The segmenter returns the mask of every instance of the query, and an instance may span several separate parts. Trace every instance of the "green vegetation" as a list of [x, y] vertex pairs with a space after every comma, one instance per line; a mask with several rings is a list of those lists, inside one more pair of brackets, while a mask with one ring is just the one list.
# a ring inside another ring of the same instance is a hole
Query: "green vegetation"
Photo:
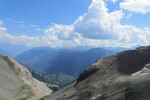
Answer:
[[20, 87], [16, 94], [16, 97], [20, 99], [17, 100], [27, 100], [33, 96], [34, 95], [31, 90], [30, 86], [26, 85], [24, 85]]
[[0, 100], [5, 100], [2, 98], [0, 98]]
[[15, 64], [11, 61], [10, 60], [8, 56], [0, 56], [0, 58], [4, 60], [5, 62], [6, 60], [6, 62], [9, 66], [16, 74], [17, 76], [19, 74], [19, 70], [15, 69], [14, 66]]
[[17, 100], [27, 100], [31, 97], [30, 96], [26, 96], [28, 97], [24, 97]]
[[126, 89], [125, 96], [125, 100], [134, 100], [135, 97], [137, 93], [137, 90], [133, 88], [129, 87]]
[[47, 86], [52, 90], [55, 92], [59, 90], [61, 90], [60, 86], [53, 84], [48, 83]]
[[63, 73], [44, 73], [36, 71], [30, 70], [32, 74], [33, 77], [37, 79], [46, 83], [55, 84], [59, 86], [61, 88], [65, 87], [66, 86], [71, 83], [71, 82], [75, 80], [75, 77], [73, 77]]
[[39, 99], [40, 100], [45, 100], [45, 98], [47, 98], [51, 96], [52, 95], [48, 95], [46, 96], [45, 96]]
[[0, 56], [0, 58], [1, 58], [5, 61], [7, 62], [10, 67], [14, 66], [14, 63], [9, 60], [8, 56]]

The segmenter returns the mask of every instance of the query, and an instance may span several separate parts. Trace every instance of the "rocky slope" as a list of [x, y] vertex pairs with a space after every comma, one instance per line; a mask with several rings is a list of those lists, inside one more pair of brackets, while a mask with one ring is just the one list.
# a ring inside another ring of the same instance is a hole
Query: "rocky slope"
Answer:
[[36, 100], [40, 98], [51, 94], [52, 92], [53, 91], [49, 89], [45, 83], [39, 81], [32, 77], [31, 73], [28, 70], [13, 59], [9, 57], [5, 56], [0, 56], [0, 100]]
[[149, 68], [150, 58], [150, 46], [146, 46], [148, 47], [141, 47], [134, 50], [125, 51], [105, 58], [99, 59], [98, 59], [96, 63], [86, 70], [81, 74], [80, 74], [79, 78], [67, 87], [62, 90], [58, 92], [57, 92], [45, 100], [149, 100], [150, 96], [150, 72]]

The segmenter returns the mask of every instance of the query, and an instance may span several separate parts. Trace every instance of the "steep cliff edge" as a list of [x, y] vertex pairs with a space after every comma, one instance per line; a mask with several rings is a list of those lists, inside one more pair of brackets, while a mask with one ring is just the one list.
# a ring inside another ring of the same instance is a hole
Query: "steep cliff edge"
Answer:
[[105, 58], [100, 59], [94, 64], [89, 68], [82, 73], [81, 74], [78, 79], [67, 87], [60, 91], [54, 94], [49, 98], [46, 100], [149, 100], [150, 96], [150, 84], [149, 86], [150, 81], [150, 77], [149, 70], [143, 71], [147, 73], [145, 74], [141, 74], [133, 75], [133, 74], [141, 72], [145, 66], [146, 65], [150, 63], [150, 46], [146, 46], [148, 47], [141, 47], [134, 50], [125, 51]]

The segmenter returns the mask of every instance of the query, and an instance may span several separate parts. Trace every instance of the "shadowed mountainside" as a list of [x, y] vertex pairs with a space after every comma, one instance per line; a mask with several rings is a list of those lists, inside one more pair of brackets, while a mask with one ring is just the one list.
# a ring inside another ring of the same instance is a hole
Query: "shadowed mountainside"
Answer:
[[[130, 50], [119, 53], [116, 54], [105, 58], [100, 59], [99, 58], [95, 64], [91, 65], [91, 67], [86, 70], [82, 73], [80, 75], [78, 79], [67, 87], [62, 90], [58, 92], [57, 92], [50, 97], [45, 100], [149, 100], [150, 96], [150, 71], [148, 66], [146, 65], [150, 63], [150, 46], [146, 46], [148, 47], [140, 47], [135, 50]], [[145, 65], [147, 70], [145, 72]]]

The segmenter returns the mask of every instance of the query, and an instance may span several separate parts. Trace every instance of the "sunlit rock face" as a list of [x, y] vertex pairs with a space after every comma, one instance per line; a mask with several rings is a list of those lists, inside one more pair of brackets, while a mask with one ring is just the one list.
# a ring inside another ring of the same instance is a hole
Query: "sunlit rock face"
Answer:
[[143, 69], [132, 74], [131, 75], [131, 76], [135, 76], [142, 75], [150, 74], [150, 63], [148, 64], [146, 64]]

